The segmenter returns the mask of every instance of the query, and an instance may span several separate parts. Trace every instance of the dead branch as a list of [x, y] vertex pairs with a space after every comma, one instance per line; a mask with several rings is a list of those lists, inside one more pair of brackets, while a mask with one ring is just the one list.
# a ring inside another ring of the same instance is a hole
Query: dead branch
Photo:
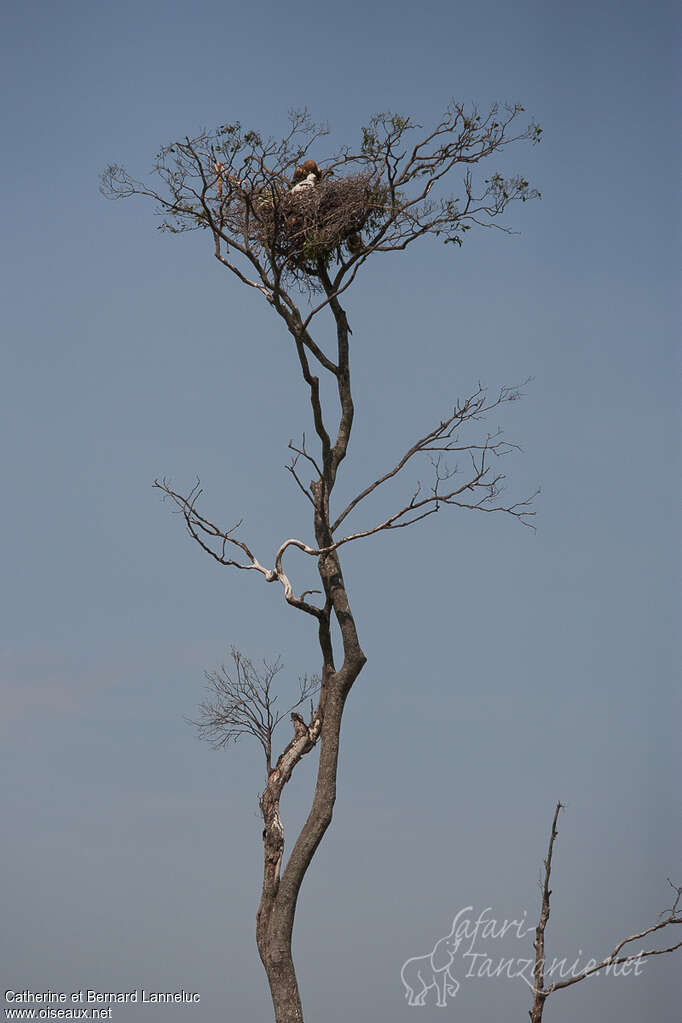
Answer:
[[[409, 501], [383, 520], [365, 529], [358, 530], [322, 546], [310, 545], [296, 538], [287, 538], [276, 551], [273, 570], [266, 568], [255, 556], [246, 543], [234, 535], [241, 521], [225, 531], [198, 511], [197, 502], [202, 493], [198, 479], [186, 497], [174, 490], [165, 479], [153, 483], [180, 509], [190, 536], [214, 559], [224, 566], [260, 572], [268, 582], [280, 581], [288, 604], [319, 618], [322, 610], [305, 601], [306, 592], [296, 598], [291, 582], [283, 567], [283, 556], [290, 547], [317, 558], [333, 553], [348, 543], [386, 531], [404, 528], [438, 512], [442, 505], [491, 513], [506, 513], [532, 529], [532, 504], [538, 491], [522, 501], [502, 502], [504, 473], [492, 471], [491, 458], [497, 459], [515, 450], [516, 446], [502, 439], [501, 431], [488, 435], [480, 442], [461, 443], [458, 430], [468, 423], [481, 420], [488, 413], [504, 404], [518, 400], [521, 394], [519, 387], [503, 387], [494, 398], [488, 400], [487, 389], [480, 387], [462, 403], [455, 405], [452, 413], [410, 447], [394, 467], [367, 486], [350, 502], [329, 529], [329, 538], [359, 503], [400, 472], [415, 454], [426, 453], [430, 458], [434, 479], [427, 493], [418, 482]], [[323, 472], [307, 450], [304, 435], [300, 447], [289, 441], [289, 447], [294, 453], [288, 469], [300, 489], [315, 508], [315, 498], [305, 487], [296, 469], [300, 457], [305, 458], [317, 471], [317, 481], [310, 485], [312, 493], [324, 478]], [[462, 473], [457, 465], [450, 467], [442, 458], [444, 453], [463, 453], [469, 456], [470, 467], [468, 473]], [[453, 478], [458, 481], [454, 488], [448, 485]]]
[[[321, 615], [320, 609], [308, 603], [301, 597], [295, 597], [290, 581], [282, 568], [280, 555], [279, 566], [274, 569], [267, 569], [259, 562], [246, 543], [236, 538], [232, 533], [242, 525], [241, 520], [228, 530], [223, 530], [197, 511], [196, 504], [202, 493], [198, 479], [187, 496], [173, 490], [165, 478], [154, 482], [153, 486], [173, 501], [183, 516], [188, 532], [204, 551], [220, 564], [246, 571], [252, 570], [261, 573], [268, 582], [281, 582], [287, 603], [319, 619]], [[240, 560], [230, 555], [235, 547], [244, 557]], [[210, 545], [212, 540], [216, 541], [215, 546]], [[285, 545], [289, 545], [294, 541], [287, 541]]]
[[544, 990], [545, 944], [545, 932], [550, 913], [550, 904], [551, 890], [549, 886], [550, 882], [554, 844], [558, 833], [557, 824], [559, 814], [563, 806], [562, 802], [557, 802], [552, 823], [547, 856], [544, 862], [544, 878], [542, 889], [541, 911], [534, 942], [535, 960], [533, 975], [534, 979], [534, 1003], [530, 1015], [532, 1023], [540, 1023], [547, 994]]
[[232, 672], [223, 664], [218, 668], [206, 673], [208, 698], [199, 705], [199, 720], [190, 722], [197, 728], [200, 738], [207, 741], [213, 749], [224, 748], [244, 735], [253, 735], [264, 749], [268, 776], [272, 769], [272, 741], [274, 732], [281, 720], [295, 710], [319, 691], [319, 678], [299, 677], [299, 697], [285, 710], [279, 711], [276, 706], [279, 694], [273, 693], [273, 682], [284, 666], [278, 657], [272, 664], [264, 660], [262, 670], [257, 669], [250, 660], [233, 647], [231, 651]]
[[609, 972], [615, 966], [638, 963], [647, 958], [668, 954], [682, 948], [682, 940], [664, 947], [643, 949], [620, 955], [626, 945], [641, 941], [648, 936], [671, 926], [682, 925], [682, 887], [667, 879], [674, 893], [673, 905], [662, 914], [657, 922], [617, 942], [612, 952], [598, 962], [591, 960], [591, 964], [577, 974], [545, 986], [546, 959], [545, 954], [545, 932], [550, 913], [550, 902], [551, 894], [550, 883], [554, 842], [557, 836], [557, 819], [563, 805], [559, 802], [556, 806], [551, 831], [547, 858], [544, 862], [544, 880], [542, 886], [541, 909], [534, 942], [535, 956], [533, 994], [533, 1004], [529, 1012], [531, 1023], [541, 1023], [547, 998], [556, 991], [572, 986], [601, 971]]
[[[473, 465], [474, 469], [473, 478], [457, 490], [445, 495], [438, 493], [438, 485], [455, 474], [439, 475], [440, 463], [436, 466], [436, 485], [431, 497], [427, 499], [430, 503], [458, 503], [455, 499], [460, 492], [488, 487], [487, 498], [473, 505], [460, 503], [462, 507], [476, 507], [480, 510], [511, 511], [510, 507], [484, 507], [500, 493], [499, 486], [504, 477], [498, 476], [493, 482], [485, 465], [488, 456], [502, 457], [519, 447], [503, 440], [500, 429], [494, 434], [489, 434], [482, 443], [459, 444], [459, 431], [467, 423], [483, 419], [485, 415], [505, 404], [518, 400], [522, 395], [521, 387], [530, 381], [526, 380], [522, 385], [515, 387], [502, 387], [494, 399], [488, 399], [488, 390], [479, 384], [477, 390], [462, 402], [455, 405], [450, 415], [440, 421], [438, 425], [414, 443], [391, 469], [376, 479], [353, 498], [332, 524], [333, 533], [355, 507], [387, 481], [397, 476], [409, 461], [418, 453], [439, 452], [456, 452], [479, 453], [477, 463], [474, 456]], [[404, 516], [416, 506], [411, 502], [397, 514], [397, 518]], [[517, 505], [514, 510], [530, 504], [531, 498]], [[518, 516], [526, 525], [525, 518], [532, 513], [526, 512]], [[380, 528], [391, 528], [388, 524]]]

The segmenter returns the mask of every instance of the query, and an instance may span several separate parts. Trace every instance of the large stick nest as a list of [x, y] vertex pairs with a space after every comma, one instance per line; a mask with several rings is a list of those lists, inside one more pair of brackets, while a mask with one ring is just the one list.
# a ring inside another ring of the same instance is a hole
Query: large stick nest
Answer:
[[327, 176], [309, 186], [269, 196], [264, 191], [254, 203], [259, 223], [258, 233], [265, 246], [273, 250], [276, 256], [286, 258], [292, 266], [302, 268], [321, 259], [325, 262], [335, 251], [338, 255], [343, 245], [353, 253], [362, 247], [361, 232], [370, 220], [380, 220], [384, 199], [367, 174], [336, 179]]

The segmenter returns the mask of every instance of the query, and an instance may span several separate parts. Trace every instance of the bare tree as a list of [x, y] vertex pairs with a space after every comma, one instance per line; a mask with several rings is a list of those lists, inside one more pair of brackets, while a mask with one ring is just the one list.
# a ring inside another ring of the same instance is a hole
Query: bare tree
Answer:
[[611, 953], [598, 961], [590, 960], [585, 968], [568, 977], [564, 977], [547, 985], [547, 965], [545, 949], [545, 934], [550, 914], [550, 898], [552, 893], [550, 886], [554, 845], [558, 834], [557, 823], [563, 804], [558, 802], [555, 807], [543, 877], [540, 883], [541, 891], [541, 910], [534, 941], [535, 959], [533, 977], [533, 1003], [529, 1014], [531, 1023], [542, 1023], [545, 1004], [550, 995], [584, 980], [593, 974], [612, 971], [617, 967], [625, 968], [636, 965], [646, 958], [667, 954], [682, 948], [682, 940], [668, 946], [644, 949], [640, 946], [636, 951], [625, 951], [625, 947], [641, 941], [655, 933], [676, 925], [682, 925], [682, 888], [667, 880], [674, 894], [672, 906], [661, 914], [657, 922], [617, 942]]
[[[319, 693], [307, 719], [293, 714], [294, 736], [272, 766], [272, 731], [276, 722], [270, 696], [271, 668], [258, 678], [244, 659], [236, 661], [236, 677], [214, 677], [218, 700], [204, 705], [203, 733], [222, 743], [249, 731], [264, 745], [268, 780], [260, 800], [264, 826], [264, 873], [257, 919], [257, 945], [268, 979], [277, 1023], [296, 1023], [304, 1019], [291, 948], [296, 902], [306, 871], [331, 821], [335, 801], [341, 724], [347, 696], [366, 662], [340, 561], [341, 547], [380, 532], [408, 527], [446, 507], [503, 513], [526, 525], [532, 525], [532, 497], [512, 501], [505, 496], [500, 462], [513, 448], [498, 431], [487, 432], [482, 421], [521, 396], [518, 387], [504, 387], [492, 394], [481, 386], [437, 417], [357, 494], [337, 508], [331, 502], [355, 419], [350, 366], [351, 328], [342, 300], [367, 260], [379, 253], [401, 251], [426, 235], [459, 246], [472, 226], [509, 230], [498, 219], [510, 205], [539, 195], [522, 176], [479, 175], [478, 165], [520, 141], [538, 142], [542, 130], [534, 123], [519, 127], [523, 107], [493, 105], [485, 114], [453, 102], [437, 125], [427, 130], [405, 117], [381, 113], [363, 131], [358, 149], [342, 148], [320, 164], [310, 157], [328, 131], [313, 124], [305, 113], [292, 115], [285, 138], [272, 141], [232, 123], [164, 147], [156, 157], [154, 185], [138, 181], [114, 165], [103, 176], [103, 192], [112, 199], [140, 194], [156, 201], [163, 230], [207, 230], [215, 257], [241, 284], [261, 294], [287, 327], [307, 392], [316, 439], [314, 451], [305, 442], [291, 443], [290, 474], [312, 509], [312, 538], [283, 538], [271, 565], [263, 564], [240, 534], [241, 522], [225, 528], [199, 510], [200, 484], [183, 494], [164, 479], [154, 483], [180, 509], [190, 536], [221, 565], [261, 574], [267, 582], [280, 583], [285, 601], [314, 621], [321, 662]], [[281, 793], [299, 762], [315, 745], [320, 745], [317, 778], [309, 814], [284, 863], [284, 831], [280, 810]], [[345, 521], [365, 508], [378, 489], [425, 457], [431, 466], [429, 485], [414, 481], [391, 512], [348, 528]], [[315, 559], [322, 590], [298, 592], [284, 558], [295, 551]], [[331, 317], [336, 340], [331, 353], [313, 337], [320, 316]], [[445, 182], [460, 170], [460, 195], [444, 192]], [[320, 376], [333, 383], [334, 401], [322, 399]], [[340, 641], [340, 663], [333, 651]]]
[[273, 682], [283, 666], [279, 658], [273, 663], [263, 662], [263, 670], [257, 669], [250, 660], [233, 646], [231, 653], [233, 668], [231, 672], [224, 665], [206, 674], [208, 698], [199, 705], [200, 720], [191, 722], [196, 726], [200, 737], [205, 740], [215, 749], [224, 748], [244, 735], [251, 735], [257, 739], [264, 751], [267, 776], [272, 773], [272, 743], [275, 729], [288, 712], [296, 730], [303, 718], [295, 711], [310, 699], [312, 712], [312, 697], [319, 691], [319, 678], [299, 677], [299, 692], [297, 700], [285, 711], [279, 711], [276, 706], [279, 696], [273, 692]]

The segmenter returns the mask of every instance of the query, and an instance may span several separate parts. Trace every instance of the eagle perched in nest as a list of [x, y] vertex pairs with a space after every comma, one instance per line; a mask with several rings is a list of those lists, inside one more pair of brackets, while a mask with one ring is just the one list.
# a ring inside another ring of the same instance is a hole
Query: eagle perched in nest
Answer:
[[383, 197], [368, 174], [360, 174], [336, 178], [331, 169], [321, 169], [314, 159], [305, 159], [293, 171], [288, 188], [270, 192], [262, 191], [251, 206], [245, 207], [248, 218], [247, 230], [253, 231], [276, 258], [285, 260], [288, 272], [309, 282], [319, 273], [319, 260], [325, 261], [334, 255], [341, 261], [343, 248], [353, 256], [361, 255], [365, 250], [362, 236], [363, 228], [381, 208]]
[[296, 192], [314, 186], [322, 177], [322, 173], [314, 160], [308, 159], [302, 164], [296, 167], [293, 174], [291, 192]]
[[[331, 172], [321, 171], [315, 160], [309, 159], [295, 168], [292, 178], [292, 186], [290, 190], [290, 194], [302, 193], [316, 185]], [[361, 235], [356, 231], [351, 231], [344, 237], [349, 250], [353, 255], [363, 250]], [[295, 224], [295, 218], [291, 218], [290, 224]]]

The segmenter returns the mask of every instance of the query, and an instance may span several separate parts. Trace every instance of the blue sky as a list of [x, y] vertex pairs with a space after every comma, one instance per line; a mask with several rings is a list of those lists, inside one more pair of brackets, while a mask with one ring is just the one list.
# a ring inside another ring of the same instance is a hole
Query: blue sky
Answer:
[[[228, 6], [201, 0], [195, 4], [6, 4], [0, 19], [5, 160], [1, 410], [5, 477], [1, 669], [4, 711], [2, 758], [6, 878], [1, 959], [4, 988], [196, 989], [203, 1002], [172, 1018], [263, 1020], [271, 1011], [253, 936], [261, 866], [257, 797], [264, 767], [247, 743], [220, 755], [199, 744], [185, 722], [201, 697], [203, 675], [235, 644], [255, 659], [281, 654], [291, 679], [318, 666], [310, 626], [259, 579], [222, 570], [193, 547], [150, 483], [165, 473], [182, 487], [201, 477], [209, 510], [226, 523], [244, 517], [249, 540], [266, 560], [287, 535], [310, 539], [308, 508], [284, 471], [287, 440], [310, 427], [291, 347], [264, 303], [226, 278], [202, 236], [163, 236], [144, 202], [108, 203], [98, 193], [98, 174], [112, 161], [144, 176], [161, 143], [233, 119], [277, 135], [290, 108], [305, 106], [333, 129], [330, 145], [356, 141], [371, 113], [389, 108], [432, 122], [450, 99], [520, 101], [545, 129], [541, 147], [520, 147], [508, 158], [544, 195], [507, 218], [517, 235], [473, 231], [461, 251], [429, 242], [369, 267], [348, 300], [358, 418], [341, 488], [349, 496], [481, 380], [492, 388], [534, 377], [500, 422], [525, 451], [508, 462], [510, 488], [522, 495], [541, 485], [536, 535], [503, 518], [442, 513], [418, 527], [347, 549], [345, 574], [368, 662], [348, 704], [336, 821], [307, 878], [297, 921], [295, 950], [307, 1017], [332, 1023], [364, 1009], [377, 1022], [411, 1019], [399, 978], [403, 961], [431, 948], [461, 906], [492, 907], [499, 918], [537, 913], [537, 878], [555, 800], [567, 801], [557, 852], [550, 954], [605, 954], [618, 938], [653, 920], [669, 899], [665, 877], [682, 878], [679, 782], [679, 359], [676, 353], [679, 165], [675, 8], [666, 3], [389, 4]], [[649, 963], [641, 979], [598, 979], [556, 995], [552, 1018], [678, 1019], [679, 960]], [[450, 1010], [458, 1019], [526, 1018], [528, 994], [520, 981], [466, 980]], [[284, 797], [290, 836], [303, 813], [314, 766], [310, 757]], [[170, 1015], [143, 1008], [113, 1010], [120, 1021], [154, 1023]]]

